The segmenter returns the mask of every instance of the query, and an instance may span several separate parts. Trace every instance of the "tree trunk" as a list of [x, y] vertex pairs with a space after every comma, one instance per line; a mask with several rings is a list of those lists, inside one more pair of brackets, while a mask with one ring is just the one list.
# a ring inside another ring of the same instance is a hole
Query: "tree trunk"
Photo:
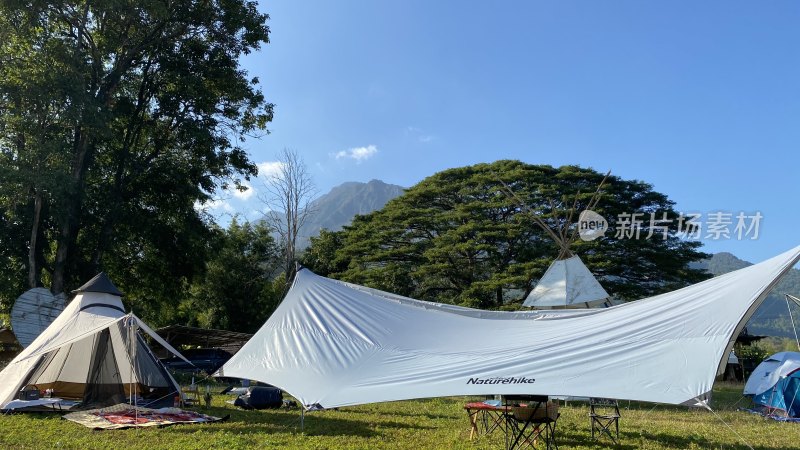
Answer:
[[73, 163], [70, 195], [66, 197], [65, 213], [58, 239], [52, 279], [51, 290], [55, 295], [64, 292], [66, 280], [68, 261], [77, 238], [80, 224], [79, 217], [81, 209], [83, 196], [83, 185], [86, 173], [90, 151], [90, 147], [86, 134], [81, 131], [80, 127], [76, 127], [75, 156]]
[[38, 240], [40, 227], [42, 206], [42, 195], [40, 190], [35, 190], [34, 199], [34, 209], [28, 255], [28, 284], [30, 288], [35, 288], [41, 286], [41, 267], [38, 263], [37, 253], [39, 246]]

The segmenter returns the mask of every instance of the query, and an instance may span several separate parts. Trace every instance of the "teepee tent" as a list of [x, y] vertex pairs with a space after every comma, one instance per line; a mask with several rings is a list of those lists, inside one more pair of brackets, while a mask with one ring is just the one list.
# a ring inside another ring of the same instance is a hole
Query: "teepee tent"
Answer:
[[128, 400], [141, 406], [171, 404], [175, 396], [180, 394], [179, 387], [145, 343], [139, 331], [145, 332], [174, 354], [183, 357], [132, 313], [126, 314], [121, 301], [122, 294], [103, 272], [72, 293], [76, 296], [60, 315], [21, 353], [0, 372], [0, 409], [6, 409], [22, 389], [35, 389], [41, 392], [49, 390], [54, 397], [81, 402], [81, 407], [113, 405]]
[[[522, 200], [512, 191], [510, 187], [500, 180], [506, 195], [516, 200], [522, 209], [529, 213], [533, 222], [541, 228], [559, 248], [559, 255], [551, 264], [524, 301], [523, 306], [539, 309], [572, 308], [587, 308], [595, 306], [611, 306], [610, 297], [579, 257], [572, 252], [571, 245], [578, 237], [578, 227], [571, 229], [580, 194], [576, 195], [572, 206], [565, 217], [559, 217], [554, 206], [552, 214], [561, 225], [553, 229], [540, 217], [528, 208]], [[609, 172], [603, 179], [586, 206], [585, 212], [590, 212], [599, 202], [601, 190], [611, 172]]]
[[780, 352], [769, 357], [757, 366], [746, 383], [743, 394], [747, 396], [751, 396], [756, 409], [765, 415], [794, 418], [800, 418], [800, 352]]
[[578, 256], [574, 255], [565, 259], [558, 259], [553, 262], [523, 303], [523, 306], [542, 308], [551, 308], [575, 306], [580, 307], [590, 307], [602, 303], [610, 306], [608, 294]]

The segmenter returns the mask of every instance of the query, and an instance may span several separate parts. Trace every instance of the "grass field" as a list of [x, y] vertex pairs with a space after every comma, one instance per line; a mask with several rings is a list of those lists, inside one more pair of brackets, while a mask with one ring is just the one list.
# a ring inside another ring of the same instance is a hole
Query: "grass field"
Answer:
[[[495, 449], [503, 447], [503, 434], [495, 433], [470, 441], [468, 420], [463, 405], [469, 398], [446, 398], [367, 405], [306, 414], [304, 430], [300, 430], [299, 410], [242, 411], [224, 403], [228, 396], [216, 396], [212, 408], [200, 411], [219, 416], [231, 415], [227, 422], [217, 424], [176, 426], [159, 429], [93, 431], [53, 415], [0, 415], [0, 448], [29, 449], [40, 448], [101, 449], [113, 448], [162, 449], [239, 449], [262, 448], [365, 449]], [[620, 445], [612, 446], [609, 440], [591, 441], [587, 407], [580, 402], [561, 407], [562, 416], [558, 423], [557, 440], [560, 449], [723, 449], [748, 448], [736, 432], [754, 449], [781, 449], [800, 448], [800, 424], [774, 422], [736, 409], [748, 403], [741, 399], [741, 385], [717, 385], [713, 405], [719, 417], [731, 426], [735, 433], [709, 411], [623, 402], [621, 406]]]

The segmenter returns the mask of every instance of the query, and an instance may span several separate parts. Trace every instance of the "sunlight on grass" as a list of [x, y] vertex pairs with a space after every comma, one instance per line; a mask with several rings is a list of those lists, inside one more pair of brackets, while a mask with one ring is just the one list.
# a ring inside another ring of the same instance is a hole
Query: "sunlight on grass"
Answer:
[[[160, 429], [93, 431], [53, 415], [0, 415], [0, 448], [69, 448], [94, 449], [135, 447], [146, 449], [194, 449], [307, 448], [330, 449], [428, 449], [433, 448], [494, 449], [503, 447], [503, 434], [496, 433], [470, 441], [468, 420], [463, 405], [469, 397], [418, 400], [359, 406], [306, 414], [304, 430], [300, 430], [300, 415], [298, 410], [243, 411], [224, 403], [226, 396], [216, 396], [212, 408], [201, 411], [218, 416], [231, 415], [228, 421], [219, 424], [174, 426]], [[632, 402], [621, 402], [620, 449], [668, 449], [747, 448], [739, 437], [708, 411]], [[715, 388], [714, 406], [719, 416], [756, 449], [778, 449], [797, 448], [800, 437], [800, 424], [774, 422], [736, 409], [747, 405], [747, 400], [741, 400], [741, 385], [720, 384]], [[558, 423], [557, 440], [561, 449], [597, 449], [613, 447], [608, 439], [591, 441], [587, 405], [578, 401], [561, 407], [562, 415]]]

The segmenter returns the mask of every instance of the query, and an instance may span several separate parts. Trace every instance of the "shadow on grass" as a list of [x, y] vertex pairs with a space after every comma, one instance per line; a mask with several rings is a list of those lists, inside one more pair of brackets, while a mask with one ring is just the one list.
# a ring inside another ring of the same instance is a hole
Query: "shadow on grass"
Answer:
[[625, 442], [625, 433], [620, 431], [620, 438], [616, 444], [609, 438], [605, 435], [598, 434], [594, 439], [591, 437], [590, 430], [570, 424], [564, 424], [566, 426], [556, 427], [556, 442], [560, 448], [586, 447], [598, 449], [606, 449], [611, 448], [623, 450], [633, 450], [639, 448], [638, 445], [629, 444]]
[[397, 411], [385, 412], [370, 411], [350, 410], [342, 409], [341, 412], [352, 415], [372, 415], [393, 416], [415, 418], [424, 418], [433, 420], [444, 419], [458, 419], [462, 417], [467, 417], [465, 412], [462, 414], [434, 414], [427, 412], [421, 412], [417, 413]]
[[638, 440], [642, 438], [659, 443], [667, 448], [684, 449], [694, 446], [696, 448], [739, 448], [744, 449], [751, 448], [755, 450], [762, 450], [773, 449], [776, 447], [770, 447], [758, 446], [750, 447], [742, 442], [738, 442], [735, 444], [724, 444], [712, 441], [706, 438], [695, 435], [687, 436], [677, 436], [673, 434], [645, 432], [638, 433], [625, 433], [632, 439]]
[[[330, 412], [323, 415], [316, 413], [306, 413], [302, 430], [300, 423], [300, 410], [280, 410], [246, 411], [212, 407], [201, 411], [205, 414], [220, 417], [230, 415], [229, 419], [224, 422], [211, 423], [206, 425], [217, 430], [236, 432], [245, 429], [250, 432], [279, 433], [300, 433], [310, 436], [345, 436], [374, 437], [383, 435], [379, 429], [406, 429], [427, 430], [435, 427], [404, 423], [391, 420], [373, 420], [368, 422], [339, 417], [331, 417]], [[194, 427], [181, 427], [172, 429], [181, 433], [194, 433], [198, 429]]]
[[[741, 442], [732, 445], [713, 441], [697, 435], [681, 436], [672, 434], [645, 432], [640, 433], [620, 431], [618, 443], [614, 444], [612, 440], [605, 435], [599, 436], [594, 439], [584, 431], [578, 430], [563, 429], [556, 432], [556, 443], [563, 448], [585, 447], [597, 449], [606, 449], [611, 448], [623, 450], [633, 450], [639, 448], [638, 442], [643, 439], [651, 443], [657, 443], [666, 448], [678, 449], [695, 448], [728, 448], [745, 449], [749, 447]], [[754, 446], [753, 450], [761, 450], [774, 449], [774, 447]]]

